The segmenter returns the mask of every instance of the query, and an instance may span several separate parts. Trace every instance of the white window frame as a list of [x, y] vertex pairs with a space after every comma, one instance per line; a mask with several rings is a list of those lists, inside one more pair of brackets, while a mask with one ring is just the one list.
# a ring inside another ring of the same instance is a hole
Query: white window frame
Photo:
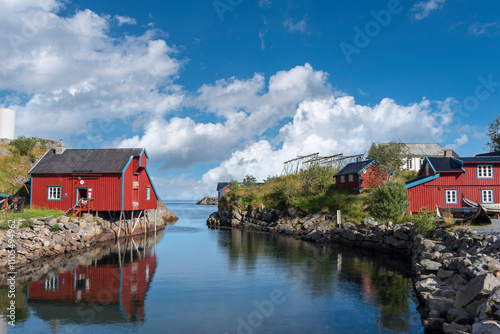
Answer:
[[493, 173], [493, 165], [477, 165], [477, 178], [494, 178]]
[[50, 201], [60, 201], [62, 197], [61, 195], [62, 193], [62, 187], [60, 186], [48, 186], [47, 189], [47, 200]]
[[413, 159], [411, 158], [412, 159], [407, 159], [407, 163], [406, 166], [408, 170], [411, 170], [413, 166]]
[[487, 204], [493, 204], [494, 202], [493, 190], [489, 189], [485, 190], [481, 190], [481, 197], [482, 203]]
[[146, 190], [146, 200], [150, 200], [151, 198], [151, 187], [147, 187]]
[[341, 183], [345, 183], [345, 175], [341, 175], [340, 177], [340, 181]]
[[447, 189], [449, 190], [445, 190], [445, 200], [446, 204], [458, 204], [457, 194], [457, 190], [453, 189]]
[[354, 182], [354, 175], [353, 174], [349, 174], [348, 179], [349, 182]]

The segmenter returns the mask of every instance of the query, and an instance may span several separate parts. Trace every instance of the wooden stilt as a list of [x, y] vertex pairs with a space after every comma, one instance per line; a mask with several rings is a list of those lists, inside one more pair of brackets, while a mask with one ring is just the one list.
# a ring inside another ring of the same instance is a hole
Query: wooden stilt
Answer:
[[138, 222], [139, 224], [140, 218], [141, 216], [143, 211], [142, 210], [139, 214], [139, 215], [134, 222], [134, 223], [133, 227], [131, 233], [132, 235], [137, 225]]
[[117, 243], [118, 248], [118, 252], [119, 264], [120, 269], [122, 266], [121, 255], [121, 251], [119, 239]]
[[122, 227], [122, 219], [123, 211], [120, 212], [119, 227], [117, 237], [119, 238]]
[[156, 219], [157, 211], [155, 208], [154, 226], [154, 232], [156, 233], [157, 228], [156, 225]]

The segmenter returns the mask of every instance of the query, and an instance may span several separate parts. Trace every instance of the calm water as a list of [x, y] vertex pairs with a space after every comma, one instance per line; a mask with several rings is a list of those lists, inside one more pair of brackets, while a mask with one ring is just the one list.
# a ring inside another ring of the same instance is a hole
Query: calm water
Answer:
[[[193, 202], [167, 202], [167, 206], [179, 216], [179, 221], [154, 237], [130, 240], [74, 258], [63, 266], [52, 264], [56, 273], [34, 278], [18, 287], [22, 291], [17, 295], [18, 325], [15, 329], [9, 328], [10, 333], [271, 333], [423, 333], [416, 308], [416, 299], [412, 291], [408, 265], [405, 261], [355, 250], [331, 246], [325, 247], [302, 242], [286, 237], [238, 231], [206, 229], [205, 220], [216, 207], [195, 206]], [[7, 300], [5, 287], [0, 293], [2, 311]], [[0, 332], [5, 331], [5, 324], [0, 324]]]

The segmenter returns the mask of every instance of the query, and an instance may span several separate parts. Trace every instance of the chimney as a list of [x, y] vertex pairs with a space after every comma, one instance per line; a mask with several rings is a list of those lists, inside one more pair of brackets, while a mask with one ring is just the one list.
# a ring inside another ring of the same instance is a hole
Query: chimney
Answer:
[[453, 150], [449, 149], [446, 149], [445, 152], [444, 156], [445, 158], [449, 158], [453, 157]]
[[62, 140], [56, 145], [55, 152], [56, 154], [60, 154], [64, 153], [65, 149], [66, 151], [65, 145], [62, 141]]

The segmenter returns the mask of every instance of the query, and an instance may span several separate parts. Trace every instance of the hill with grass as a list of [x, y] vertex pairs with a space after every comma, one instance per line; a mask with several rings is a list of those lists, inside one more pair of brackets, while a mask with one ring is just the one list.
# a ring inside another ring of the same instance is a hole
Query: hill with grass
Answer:
[[[254, 177], [247, 175], [241, 184], [233, 180], [230, 184], [230, 191], [221, 198], [218, 209], [222, 211], [231, 208], [247, 211], [256, 208], [269, 208], [281, 210], [292, 209], [310, 213], [334, 213], [338, 210], [342, 210], [342, 217], [350, 221], [358, 222], [363, 218], [370, 216], [370, 208], [374, 200], [374, 189], [355, 190], [339, 189], [335, 188], [335, 175], [337, 171], [329, 167], [315, 166], [293, 175], [270, 177], [263, 183], [257, 184]], [[401, 183], [413, 178], [417, 175], [413, 172], [401, 172], [395, 177], [395, 181]]]
[[28, 171], [33, 167], [37, 160], [43, 156], [49, 148], [53, 148], [57, 142], [33, 137], [28, 138], [22, 136], [15, 140], [0, 139], [0, 193], [9, 195], [18, 194], [24, 196], [28, 196], [23, 186], [24, 182], [29, 179]]

